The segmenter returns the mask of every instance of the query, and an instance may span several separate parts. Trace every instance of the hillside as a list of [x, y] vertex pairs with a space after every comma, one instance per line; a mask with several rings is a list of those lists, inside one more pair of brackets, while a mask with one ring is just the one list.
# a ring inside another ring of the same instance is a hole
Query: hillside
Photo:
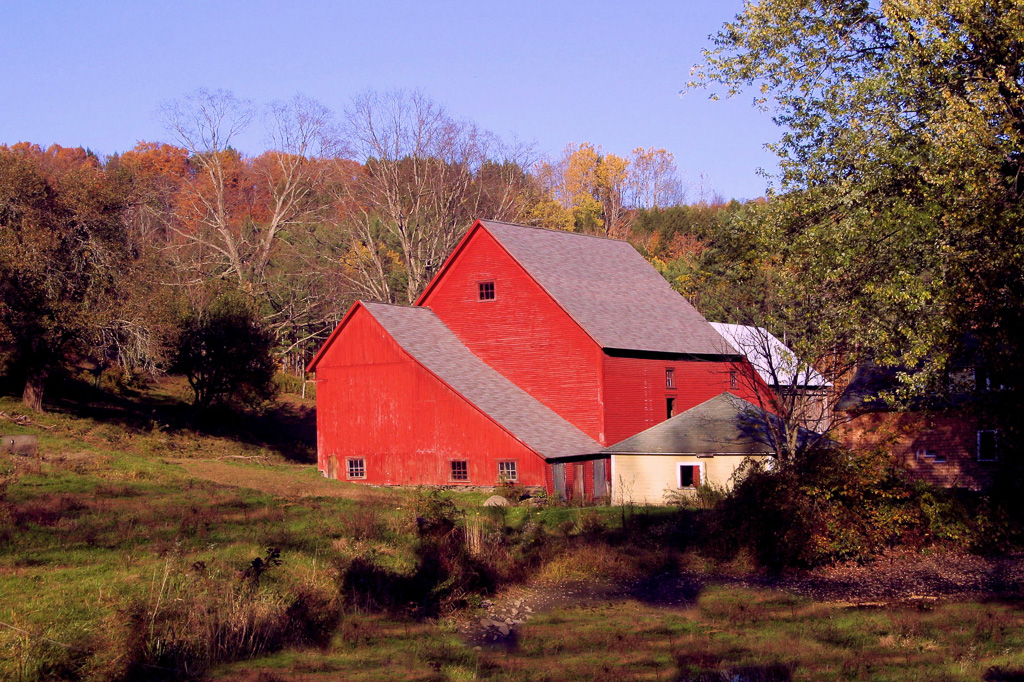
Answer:
[[[1018, 562], [937, 554], [923, 573], [904, 572], [922, 556], [892, 557], [888, 572], [852, 566], [779, 577], [758, 573], [743, 556], [724, 563], [711, 560], [696, 546], [701, 510], [550, 506], [480, 510], [481, 495], [363, 487], [322, 479], [310, 463], [312, 404], [288, 396], [261, 415], [222, 413], [195, 421], [178, 397], [183, 387], [172, 382], [125, 397], [76, 386], [48, 414], [25, 416], [14, 399], [0, 397], [0, 433], [39, 435], [38, 458], [2, 456], [4, 475], [0, 501], [0, 678], [20, 680], [47, 679], [556, 679], [736, 676], [740, 679], [883, 679], [928, 678], [977, 679], [993, 665], [1007, 671], [1024, 667], [1024, 618], [1016, 604], [1023, 584]], [[871, 573], [889, 575], [886, 584], [864, 580]]]

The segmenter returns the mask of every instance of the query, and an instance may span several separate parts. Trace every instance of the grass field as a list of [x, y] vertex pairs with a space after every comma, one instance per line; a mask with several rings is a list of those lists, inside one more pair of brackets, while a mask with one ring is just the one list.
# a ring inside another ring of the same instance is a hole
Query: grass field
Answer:
[[1006, 680], [1024, 665], [1024, 619], [1019, 606], [995, 603], [904, 604], [882, 607], [861, 607], [813, 601], [778, 592], [719, 586], [704, 590], [692, 604], [682, 607], [663, 607], [627, 600], [559, 610], [542, 615], [522, 629], [513, 647], [472, 651], [444, 624], [401, 623], [365, 614], [350, 615], [325, 649], [295, 651], [219, 668], [217, 677], [231, 680], [262, 679], [483, 679], [508, 680], [621, 679], [854, 680], [979, 680], [994, 667], [1007, 672]]
[[[374, 489], [321, 479], [311, 464], [311, 405], [291, 398], [259, 418], [226, 414], [203, 423], [190, 422], [172, 386], [127, 399], [96, 394], [59, 403], [55, 412], [25, 416], [16, 400], [0, 397], [0, 433], [35, 433], [41, 438], [39, 458], [0, 457], [0, 679], [292, 679], [892, 679], [951, 680], [1008, 679], [1024, 668], [1024, 610], [1015, 602], [926, 600], [870, 606], [825, 602], [715, 579], [720, 573], [743, 573], [743, 566], [712, 566], [686, 543], [694, 519], [666, 510], [624, 512], [613, 508], [479, 509], [483, 493], [434, 497], [422, 491]], [[651, 592], [560, 602], [516, 629], [513, 640], [481, 649], [458, 626], [481, 615], [481, 598], [525, 581], [542, 581], [549, 590], [593, 580], [634, 581], [700, 565], [706, 580], [674, 592], [680, 599], [660, 600]], [[438, 520], [426, 531], [423, 518]]]

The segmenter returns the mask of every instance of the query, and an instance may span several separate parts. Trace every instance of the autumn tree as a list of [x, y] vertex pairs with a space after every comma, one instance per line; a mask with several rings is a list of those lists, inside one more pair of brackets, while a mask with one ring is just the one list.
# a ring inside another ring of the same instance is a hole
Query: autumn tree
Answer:
[[629, 203], [631, 207], [639, 209], [662, 209], [682, 204], [685, 200], [685, 193], [673, 155], [663, 148], [651, 148], [636, 147], [628, 158], [629, 178]]
[[256, 157], [244, 156], [232, 144], [258, 117], [255, 105], [226, 91], [200, 90], [163, 107], [164, 120], [187, 155], [187, 172], [177, 184], [165, 253], [178, 264], [176, 275], [180, 286], [195, 290], [211, 277], [228, 281], [258, 301], [263, 319], [276, 336], [280, 353], [303, 352], [324, 337], [349, 295], [335, 284], [342, 279], [339, 249], [344, 240], [337, 227], [337, 215], [330, 188], [344, 168], [338, 160], [333, 113], [313, 99], [301, 95], [265, 106], [262, 119], [269, 149]]
[[[590, 143], [568, 144], [557, 162], [540, 164], [536, 173], [551, 195], [571, 217], [573, 229], [618, 238], [626, 238], [636, 217], [636, 209], [664, 207], [674, 205], [683, 199], [682, 187], [672, 155], [663, 149], [635, 149], [629, 158], [620, 157]], [[557, 212], [550, 211], [559, 223]]]
[[76, 359], [85, 359], [99, 344], [98, 333], [116, 312], [128, 264], [127, 244], [120, 219], [124, 198], [106, 178], [96, 157], [80, 148], [70, 149], [54, 146], [44, 152], [34, 145], [0, 146], [0, 352], [12, 372], [24, 376], [23, 402], [27, 407], [41, 412], [47, 377]]

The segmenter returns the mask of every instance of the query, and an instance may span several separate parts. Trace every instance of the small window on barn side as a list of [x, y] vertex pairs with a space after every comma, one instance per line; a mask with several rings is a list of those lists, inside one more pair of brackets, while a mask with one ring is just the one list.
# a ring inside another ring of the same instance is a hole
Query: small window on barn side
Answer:
[[347, 478], [352, 479], [364, 479], [366, 476], [365, 460], [362, 458], [346, 458], [346, 466]]
[[495, 283], [492, 281], [478, 282], [478, 299], [482, 301], [495, 300]]
[[739, 386], [739, 382], [738, 371], [734, 368], [730, 369], [729, 376], [729, 389], [737, 389]]
[[468, 468], [468, 461], [464, 460], [454, 460], [450, 462], [451, 466], [451, 481], [469, 481]]
[[674, 406], [675, 398], [669, 396], [666, 400], [666, 419], [671, 419], [674, 415]]
[[674, 373], [674, 368], [665, 368], [665, 383], [667, 389], [671, 389], [675, 388]]
[[498, 464], [498, 476], [499, 482], [504, 482], [513, 483], [518, 481], [517, 462], [515, 461], [500, 461]]
[[701, 485], [701, 469], [700, 465], [686, 464], [678, 464], [678, 486], [680, 489], [695, 488]]
[[997, 450], [998, 446], [998, 432], [995, 430], [979, 430], [977, 433], [977, 460], [983, 462], [992, 462], [997, 461], [998, 454]]

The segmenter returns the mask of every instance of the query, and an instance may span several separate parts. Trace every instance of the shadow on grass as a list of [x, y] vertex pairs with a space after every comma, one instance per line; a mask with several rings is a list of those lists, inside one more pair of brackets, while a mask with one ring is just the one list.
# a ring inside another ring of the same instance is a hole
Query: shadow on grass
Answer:
[[[45, 404], [47, 411], [113, 424], [141, 433], [160, 431], [172, 434], [192, 431], [204, 435], [224, 438], [252, 446], [271, 449], [290, 461], [301, 463], [314, 463], [316, 459], [316, 409], [285, 398], [277, 401], [260, 411], [243, 411], [218, 406], [201, 412], [175, 396], [153, 390], [127, 390], [120, 394], [106, 391], [86, 381], [65, 378], [52, 380], [47, 388]], [[0, 393], [17, 397], [21, 391], [9, 381], [1, 381]]]

